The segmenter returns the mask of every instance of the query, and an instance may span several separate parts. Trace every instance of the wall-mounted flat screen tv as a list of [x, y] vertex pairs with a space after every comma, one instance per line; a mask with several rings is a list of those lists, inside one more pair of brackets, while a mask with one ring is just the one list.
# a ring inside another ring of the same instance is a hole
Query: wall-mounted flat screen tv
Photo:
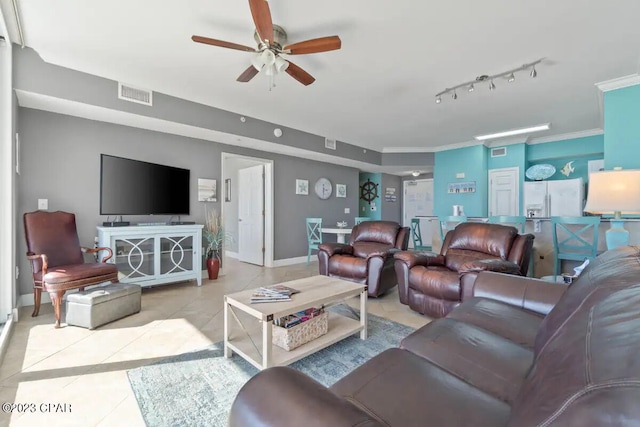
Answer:
[[190, 206], [190, 170], [101, 154], [100, 215], [188, 215]]

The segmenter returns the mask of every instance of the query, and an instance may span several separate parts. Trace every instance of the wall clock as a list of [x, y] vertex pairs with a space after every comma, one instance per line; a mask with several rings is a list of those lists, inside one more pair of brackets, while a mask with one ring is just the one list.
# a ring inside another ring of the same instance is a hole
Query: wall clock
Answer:
[[319, 198], [323, 199], [327, 199], [331, 196], [332, 192], [332, 185], [330, 181], [326, 178], [319, 178], [315, 184], [315, 192]]

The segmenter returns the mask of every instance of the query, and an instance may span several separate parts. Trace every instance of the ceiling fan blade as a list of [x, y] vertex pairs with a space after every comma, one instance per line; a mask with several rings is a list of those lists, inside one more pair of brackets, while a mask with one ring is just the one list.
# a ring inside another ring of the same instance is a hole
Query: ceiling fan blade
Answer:
[[329, 36], [327, 37], [317, 38], [285, 46], [283, 49], [283, 53], [293, 54], [291, 55], [300, 54], [306, 54], [317, 53], [341, 49], [341, 39], [337, 36]]
[[291, 76], [298, 81], [304, 85], [307, 86], [311, 84], [315, 81], [315, 78], [298, 66], [289, 61], [287, 61], [289, 64], [285, 71]]
[[204, 37], [194, 35], [191, 39], [195, 42], [221, 47], [238, 50], [250, 52], [256, 52], [256, 49], [246, 46], [220, 40]]
[[248, 82], [254, 77], [257, 75], [259, 71], [253, 66], [251, 66], [245, 70], [237, 79], [238, 82]]
[[249, 3], [253, 19], [258, 34], [261, 40], [263, 41], [267, 40], [267, 44], [270, 45], [273, 40], [273, 25], [269, 5], [267, 0], [249, 0]]

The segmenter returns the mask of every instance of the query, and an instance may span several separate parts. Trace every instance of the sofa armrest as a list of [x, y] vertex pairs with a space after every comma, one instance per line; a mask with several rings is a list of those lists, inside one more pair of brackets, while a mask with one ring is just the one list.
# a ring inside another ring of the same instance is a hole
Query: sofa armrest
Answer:
[[334, 255], [340, 254], [353, 255], [353, 246], [345, 244], [339, 243], [324, 243], [319, 245], [318, 250], [321, 251], [327, 252], [328, 256], [330, 257]]
[[477, 260], [464, 263], [458, 271], [460, 275], [472, 272], [490, 271], [495, 272], [516, 275], [520, 275], [520, 266], [514, 262], [498, 259], [488, 259], [486, 260]]
[[545, 315], [549, 313], [557, 303], [569, 286], [557, 283], [519, 276], [490, 272], [480, 272], [473, 286], [472, 293], [473, 297], [480, 297], [492, 299], [506, 303], [518, 307]]
[[401, 252], [399, 251], [401, 250], [393, 248], [395, 249], [391, 249], [382, 251], [374, 251], [370, 252], [367, 256], [367, 260], [374, 257], [380, 257], [386, 260], [386, 259], [393, 258], [395, 254]]
[[298, 371], [285, 367], [274, 367], [258, 373], [245, 384], [237, 395], [230, 412], [228, 426], [233, 427], [273, 426], [284, 427], [299, 427], [350, 426], [367, 427], [382, 426], [382, 424], [344, 398], [337, 395], [319, 383]]
[[425, 266], [430, 266], [434, 265], [445, 266], [445, 257], [441, 255], [438, 255], [432, 252], [418, 251], [402, 251], [394, 254], [394, 258], [404, 263], [410, 269], [415, 266], [420, 265]]

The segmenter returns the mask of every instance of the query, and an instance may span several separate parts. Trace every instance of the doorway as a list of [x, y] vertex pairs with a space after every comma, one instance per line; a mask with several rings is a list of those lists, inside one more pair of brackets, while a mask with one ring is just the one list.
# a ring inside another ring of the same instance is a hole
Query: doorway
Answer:
[[[411, 219], [417, 217], [428, 217], [433, 216], [434, 200], [434, 188], [433, 179], [424, 179], [420, 180], [403, 181], [403, 226], [410, 227]], [[421, 218], [419, 225], [422, 238], [422, 245], [427, 246], [432, 246], [432, 220], [427, 218]], [[413, 241], [410, 237], [410, 246], [413, 247]]]
[[221, 210], [225, 228], [231, 238], [225, 253], [229, 257], [260, 266], [273, 267], [274, 241], [273, 206], [273, 161], [265, 159], [257, 158], [229, 153], [222, 153], [222, 169], [223, 193]]
[[520, 198], [519, 195], [519, 167], [494, 169], [488, 171], [489, 187], [489, 204], [488, 208], [489, 216], [495, 216], [499, 215], [514, 216], [519, 215]]

